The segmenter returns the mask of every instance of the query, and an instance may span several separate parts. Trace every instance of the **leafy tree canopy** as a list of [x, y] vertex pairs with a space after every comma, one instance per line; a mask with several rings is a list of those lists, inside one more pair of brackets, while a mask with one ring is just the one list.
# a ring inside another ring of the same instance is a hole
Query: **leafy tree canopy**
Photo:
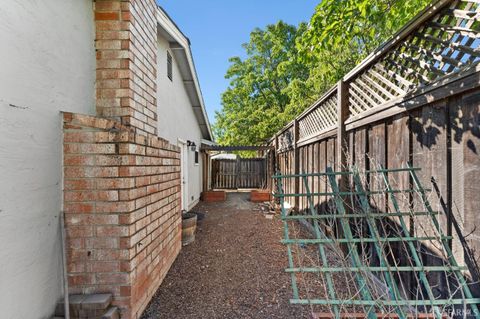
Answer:
[[308, 26], [302, 23], [297, 27], [281, 22], [267, 26], [264, 30], [258, 28], [252, 31], [249, 42], [243, 45], [247, 58], [232, 57], [226, 76], [230, 81], [230, 85], [222, 95], [222, 110], [215, 115], [214, 133], [218, 143], [225, 145], [258, 144], [265, 141], [317, 99], [365, 57], [408, 21], [431, 1], [428, 0], [324, 0], [317, 6]]
[[289, 93], [287, 89], [291, 82], [299, 79], [303, 81], [307, 80], [309, 72], [305, 64], [298, 62], [296, 44], [298, 36], [304, 33], [306, 29], [306, 24], [301, 24], [298, 28], [281, 21], [273, 25], [268, 25], [264, 30], [256, 28], [251, 34], [249, 43], [243, 45], [247, 56], [244, 60], [239, 57], [230, 58], [230, 66], [225, 77], [230, 80], [230, 85], [222, 95], [223, 110], [216, 113], [215, 135], [221, 144], [256, 144], [272, 136], [285, 122], [284, 114], [290, 101]]

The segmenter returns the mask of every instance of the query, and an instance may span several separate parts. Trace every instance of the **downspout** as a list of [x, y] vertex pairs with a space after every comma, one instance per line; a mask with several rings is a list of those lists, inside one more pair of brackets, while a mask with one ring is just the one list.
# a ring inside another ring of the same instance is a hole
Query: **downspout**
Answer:
[[[61, 239], [62, 253], [63, 270], [64, 292], [64, 309], [65, 317], [66, 319], [70, 319], [69, 306], [68, 282], [67, 269], [67, 265], [66, 246], [65, 242], [66, 238], [66, 233], [64, 225], [64, 215], [63, 208], [60, 214]], [[62, 202], [63, 204], [63, 199]]]
[[65, 222], [64, 205], [64, 154], [63, 143], [64, 139], [63, 120], [63, 112], [60, 112], [60, 117], [61, 137], [60, 141], [61, 159], [61, 206], [59, 215], [61, 235], [62, 260], [63, 268], [64, 297], [64, 309], [65, 319], [70, 319], [69, 306], [68, 282], [67, 269], [67, 263], [66, 240]]

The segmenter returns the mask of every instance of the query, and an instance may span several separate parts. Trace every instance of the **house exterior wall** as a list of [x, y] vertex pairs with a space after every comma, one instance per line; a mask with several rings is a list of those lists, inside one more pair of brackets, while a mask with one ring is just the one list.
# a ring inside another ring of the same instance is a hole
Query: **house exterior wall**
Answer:
[[[60, 214], [65, 211], [68, 293], [110, 292], [114, 295], [113, 303], [121, 308], [121, 319], [138, 318], [162, 281], [181, 248], [180, 179], [180, 155], [176, 137], [172, 144], [158, 136], [166, 135], [169, 139], [174, 136], [200, 144], [201, 134], [192, 109], [184, 105], [188, 99], [184, 91], [170, 100], [157, 101], [158, 92], [157, 73], [157, 8], [154, 0], [70, 0], [54, 1], [12, 0], [0, 6], [0, 35], [4, 44], [0, 53], [0, 109], [0, 172], [4, 183], [0, 183], [0, 305], [2, 318], [46, 318], [53, 315], [55, 304], [63, 295], [63, 280]], [[191, 205], [198, 197], [201, 181], [201, 166], [194, 166], [194, 152], [189, 151]], [[158, 117], [177, 121], [185, 134], [162, 129], [157, 123]], [[174, 68], [175, 85], [183, 85], [176, 64]], [[182, 112], [175, 113], [177, 100], [181, 102]]]
[[52, 315], [56, 301], [62, 296], [62, 283], [61, 240], [59, 219], [62, 195], [62, 168], [61, 123], [60, 110], [93, 114], [94, 110], [95, 57], [92, 0], [46, 0], [42, 1], [24, 0], [3, 1], [0, 7], [0, 36], [2, 43], [0, 54], [0, 172], [1, 180], [0, 191], [0, 306], [2, 318], [45, 318]]
[[[157, 114], [162, 115], [163, 110], [157, 110], [157, 76], [156, 72], [157, 6], [154, 0], [96, 0], [94, 7], [96, 32], [97, 82], [96, 88], [97, 116], [89, 116], [73, 113], [64, 113], [64, 189], [65, 223], [67, 236], [68, 280], [70, 293], [81, 294], [108, 292], [113, 294], [113, 305], [119, 306], [122, 319], [139, 318], [181, 249], [180, 174], [180, 148], [157, 135]], [[175, 107], [169, 104], [166, 109]]]
[[[164, 38], [159, 35], [158, 40], [157, 67], [157, 86], [158, 130], [158, 134], [169, 141], [173, 144], [178, 144], [178, 139], [194, 141], [198, 149], [201, 144], [202, 134], [184, 85], [177, 62], [171, 51], [170, 52], [173, 58], [173, 80], [170, 80], [167, 75], [167, 51], [169, 51], [169, 42]], [[199, 165], [196, 165], [194, 159], [194, 151], [188, 150], [188, 201], [187, 206], [189, 210], [198, 202], [202, 188], [202, 156], [199, 155]]]

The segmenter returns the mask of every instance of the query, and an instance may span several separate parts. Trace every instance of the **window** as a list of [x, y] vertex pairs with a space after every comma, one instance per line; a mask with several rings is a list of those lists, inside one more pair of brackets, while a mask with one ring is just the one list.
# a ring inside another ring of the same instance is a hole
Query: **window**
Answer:
[[172, 81], [173, 80], [172, 67], [172, 57], [168, 51], [167, 52], [167, 74], [168, 78]]
[[195, 151], [195, 164], [198, 165], [199, 165], [199, 152], [197, 151]]

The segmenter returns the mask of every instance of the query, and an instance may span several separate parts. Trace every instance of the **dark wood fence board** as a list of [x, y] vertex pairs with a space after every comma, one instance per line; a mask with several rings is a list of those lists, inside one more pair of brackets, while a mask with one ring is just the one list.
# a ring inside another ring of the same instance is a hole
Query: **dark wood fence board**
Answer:
[[[403, 114], [394, 117], [391, 122], [388, 123], [387, 128], [387, 164], [389, 168], [394, 168], [405, 167], [409, 161], [410, 155], [410, 151], [409, 144], [410, 142], [408, 126], [409, 125], [408, 121], [409, 119], [407, 115]], [[403, 172], [401, 173], [396, 173], [390, 177], [392, 189], [409, 189], [409, 175]], [[407, 197], [406, 199], [404, 194], [394, 194], [402, 211], [408, 211], [409, 207], [409, 202]], [[389, 203], [389, 211], [393, 211], [391, 200]], [[406, 218], [407, 226], [409, 221]]]
[[[299, 162], [299, 173], [306, 171], [306, 164], [308, 161], [308, 156], [306, 150], [307, 150], [306, 146], [304, 146], [299, 148], [299, 152], [298, 153], [300, 157]], [[305, 199], [306, 198], [302, 197], [299, 200], [299, 211], [303, 211], [305, 207]], [[304, 184], [302, 180], [300, 180], [299, 183], [299, 193], [305, 193], [305, 189]]]
[[[326, 163], [326, 141], [324, 140], [320, 142], [319, 143], [319, 160], [318, 158], [319, 165], [319, 169], [322, 171], [326, 171], [327, 164]], [[319, 191], [322, 192], [326, 192], [327, 190], [327, 184], [326, 179], [322, 177], [323, 178], [319, 178]], [[325, 212], [327, 199], [324, 195], [319, 197], [320, 206], [320, 210], [321, 212]]]
[[[369, 144], [369, 151], [368, 153], [370, 165], [370, 169], [377, 169], [380, 167], [386, 167], [386, 130], [385, 123], [377, 123], [371, 126], [368, 132]], [[386, 206], [385, 197], [380, 194], [371, 196], [372, 204], [377, 208], [382, 211], [386, 211]], [[370, 180], [368, 181], [370, 185], [370, 189], [376, 190], [380, 190], [384, 188], [384, 184], [379, 175], [370, 175]]]
[[[412, 131], [412, 152], [413, 166], [422, 168], [418, 175], [422, 184], [426, 186], [431, 186], [430, 180], [432, 176], [436, 178], [442, 194], [446, 194], [447, 187], [446, 183], [447, 179], [447, 141], [446, 118], [446, 101], [440, 101], [424, 107], [416, 113], [410, 118]], [[415, 234], [436, 235], [436, 232], [426, 216], [420, 216], [413, 225]], [[440, 264], [441, 260], [435, 256], [439, 254], [438, 249], [427, 242], [420, 249], [423, 253], [422, 255], [424, 259], [428, 259], [428, 264]], [[442, 209], [439, 204], [438, 198], [434, 193], [430, 193], [429, 198], [433, 209], [441, 212]], [[415, 210], [424, 210], [425, 208], [419, 196], [416, 193], [413, 198], [413, 202]], [[448, 228], [445, 214], [439, 214], [438, 218], [445, 235]], [[445, 284], [441, 278], [433, 278], [439, 274], [431, 274], [431, 278], [441, 287]]]
[[457, 110], [454, 121], [455, 125], [452, 124], [452, 147], [459, 148], [455, 162], [463, 163], [463, 168], [458, 169], [459, 165], [454, 165], [453, 168], [457, 168], [453, 175], [458, 175], [463, 177], [463, 182], [458, 180], [458, 188], [464, 192], [464, 199], [453, 197], [453, 204], [458, 207], [462, 208], [462, 202], [464, 211], [462, 216], [464, 221], [465, 233], [473, 233], [468, 239], [477, 253], [477, 259], [480, 252], [480, 215], [479, 211], [480, 207], [480, 91], [478, 90], [462, 96], [461, 104], [454, 106]]
[[[464, 173], [465, 167], [466, 165], [464, 155], [464, 126], [460, 118], [463, 118], [464, 110], [463, 100], [462, 97], [451, 97], [448, 101], [450, 130], [451, 170], [451, 185], [456, 185], [456, 187], [451, 187], [450, 202], [446, 196], [444, 201], [447, 201], [454, 217], [455, 222], [459, 222], [459, 226], [464, 227], [465, 231], [470, 232], [473, 228], [469, 225], [476, 223], [464, 223], [465, 219], [465, 204], [466, 186], [465, 181], [466, 177]], [[456, 237], [452, 242], [452, 249], [456, 257], [460, 259], [463, 257], [463, 249], [460, 242]], [[471, 220], [475, 221], [477, 217], [475, 213]], [[468, 119], [465, 123], [469, 123]], [[475, 172], [472, 173], [475, 177]]]
[[[319, 165], [319, 143], [315, 143], [311, 146], [313, 146], [312, 163], [313, 166], [312, 171], [315, 172], [320, 172]], [[315, 177], [313, 178], [312, 179], [312, 183], [313, 185], [312, 190], [315, 194], [319, 192], [319, 177]], [[319, 197], [315, 196], [313, 199], [315, 207], [318, 208], [319, 204]]]
[[360, 128], [354, 132], [354, 149], [353, 153], [354, 159], [354, 163], [359, 170], [366, 170], [367, 168], [366, 164], [367, 160], [367, 154], [368, 150], [367, 145], [367, 128]]

